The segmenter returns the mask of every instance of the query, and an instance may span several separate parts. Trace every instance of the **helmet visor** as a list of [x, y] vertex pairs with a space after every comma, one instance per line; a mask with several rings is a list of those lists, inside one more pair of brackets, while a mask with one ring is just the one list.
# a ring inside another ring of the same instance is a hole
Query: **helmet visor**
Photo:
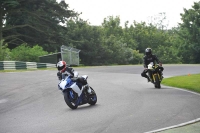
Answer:
[[151, 52], [146, 52], [147, 57], [149, 55], [151, 55]]
[[66, 66], [63, 65], [62, 67], [58, 66], [58, 70], [60, 71]]

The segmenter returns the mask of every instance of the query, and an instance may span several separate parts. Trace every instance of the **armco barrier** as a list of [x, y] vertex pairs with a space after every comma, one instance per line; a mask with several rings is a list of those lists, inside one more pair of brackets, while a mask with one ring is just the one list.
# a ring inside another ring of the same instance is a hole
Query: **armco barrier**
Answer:
[[30, 69], [45, 68], [53, 68], [57, 66], [55, 64], [45, 63], [30, 62], [14, 61], [0, 61], [0, 70], [11, 70], [26, 69]]

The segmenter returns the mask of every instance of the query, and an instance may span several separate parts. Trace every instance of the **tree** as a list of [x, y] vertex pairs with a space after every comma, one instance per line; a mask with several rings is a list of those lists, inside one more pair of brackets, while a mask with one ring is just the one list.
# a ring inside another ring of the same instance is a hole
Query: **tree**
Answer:
[[102, 56], [105, 50], [102, 44], [102, 37], [101, 39], [102, 33], [102, 28], [98, 26], [90, 26], [88, 22], [78, 18], [73, 20], [68, 21], [67, 25], [68, 29], [66, 35], [67, 36], [65, 45], [71, 46], [81, 50], [80, 54], [81, 62], [82, 64], [89, 65], [100, 65], [101, 63], [105, 63], [102, 60], [103, 56]]
[[137, 49], [138, 47], [138, 43], [134, 37], [135, 37], [135, 33], [133, 25], [132, 24], [129, 28], [128, 26], [128, 22], [129, 21], [125, 22], [125, 28], [123, 29], [123, 33], [124, 43], [128, 45], [126, 46], [132, 49]]
[[194, 2], [194, 4], [192, 7], [192, 9], [184, 9], [184, 13], [180, 14], [183, 22], [179, 24], [180, 28], [179, 34], [182, 39], [184, 40], [184, 44], [182, 44], [182, 48], [181, 50], [184, 57], [184, 62], [187, 63], [200, 63], [200, 18], [200, 2]]
[[0, 56], [3, 57], [2, 49], [3, 47], [4, 42], [3, 38], [3, 34], [2, 33], [3, 29], [5, 26], [6, 15], [9, 13], [13, 12], [12, 9], [13, 8], [17, 6], [18, 5], [20, 4], [15, 0], [1, 0], [0, 3], [0, 21], [1, 19], [0, 24]]
[[151, 47], [152, 49], [156, 50], [159, 45], [166, 46], [167, 42], [166, 44], [167, 40], [166, 31], [156, 28], [156, 26], [152, 25], [148, 25], [144, 22], [138, 23], [135, 21], [133, 27], [134, 27], [133, 30], [133, 37], [135, 40], [137, 44], [137, 50], [142, 51], [144, 51], [147, 47]]
[[72, 10], [68, 10], [68, 4], [66, 4], [63, 0], [59, 3], [56, 2], [56, 0], [2, 0], [0, 4], [1, 4], [1, 10], [3, 10], [3, 14], [0, 17], [2, 16], [3, 25], [1, 27], [0, 33], [2, 34], [3, 32], [3, 37], [6, 43], [7, 42], [9, 46], [9, 48], [13, 48], [23, 43], [26, 43], [32, 46], [36, 44], [43, 45], [43, 46], [46, 50], [51, 51], [55, 50], [59, 43], [61, 46], [65, 38], [64, 33], [67, 29], [67, 27], [62, 26], [61, 23], [65, 23], [68, 19], [72, 17], [76, 17], [78, 14]]

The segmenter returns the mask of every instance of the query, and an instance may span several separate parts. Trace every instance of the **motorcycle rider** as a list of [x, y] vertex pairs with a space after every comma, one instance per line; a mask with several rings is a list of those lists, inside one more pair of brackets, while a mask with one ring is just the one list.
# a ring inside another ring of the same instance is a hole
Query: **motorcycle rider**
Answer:
[[91, 91], [89, 87], [88, 88], [88, 84], [87, 82], [84, 78], [80, 77], [77, 76], [79, 75], [75, 75], [74, 70], [74, 69], [66, 65], [68, 64], [64, 61], [59, 61], [56, 66], [58, 70], [57, 75], [58, 79], [60, 80], [65, 79], [66, 76], [71, 76], [71, 78], [72, 80], [77, 82], [77, 86], [78, 84], [79, 88], [82, 88], [82, 86], [86, 86], [85, 87], [88, 91], [89, 94]]
[[145, 51], [145, 56], [143, 57], [143, 61], [144, 69], [142, 73], [141, 72], [141, 76], [147, 78], [148, 82], [152, 81], [151, 80], [146, 74], [148, 71], [148, 67], [149, 63], [153, 62], [155, 66], [155, 63], [158, 63], [160, 68], [158, 69], [160, 69], [159, 73], [162, 77], [163, 78], [162, 74], [163, 75], [162, 71], [165, 69], [162, 67], [162, 64], [159, 60], [156, 55], [152, 54], [152, 49], [150, 48], [146, 48]]
[[65, 77], [69, 75], [73, 77], [74, 77], [74, 69], [70, 67], [68, 67], [65, 61], [59, 61], [56, 66], [58, 70], [57, 75], [58, 79], [61, 80], [65, 78]]

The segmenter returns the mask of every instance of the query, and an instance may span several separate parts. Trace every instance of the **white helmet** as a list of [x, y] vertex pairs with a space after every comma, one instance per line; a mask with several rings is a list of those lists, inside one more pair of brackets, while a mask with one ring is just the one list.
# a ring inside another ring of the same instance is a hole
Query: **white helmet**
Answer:
[[59, 70], [62, 74], [65, 70], [67, 65], [65, 61], [59, 61], [56, 66], [57, 66], [58, 72]]

